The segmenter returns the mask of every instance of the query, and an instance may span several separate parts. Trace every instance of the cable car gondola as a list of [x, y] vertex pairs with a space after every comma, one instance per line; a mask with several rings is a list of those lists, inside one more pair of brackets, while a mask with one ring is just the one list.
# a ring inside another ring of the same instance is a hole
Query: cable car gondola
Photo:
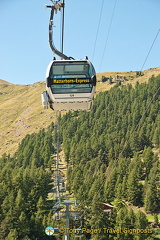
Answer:
[[54, 110], [58, 111], [69, 110], [90, 110], [92, 103], [95, 91], [96, 81], [96, 75], [95, 70], [91, 62], [87, 58], [84, 60], [74, 60], [70, 59], [62, 60], [53, 60], [49, 65], [47, 69], [46, 76], [46, 91], [42, 93], [42, 104], [44, 109], [48, 108], [48, 104]]
[[[71, 110], [75, 111], [78, 110], [90, 110], [92, 104], [95, 91], [96, 81], [96, 75], [95, 70], [91, 62], [90, 62], [86, 56], [86, 60], [76, 60], [70, 57], [66, 56], [63, 52], [64, 15], [64, 14], [64, 2], [51, 0], [54, 4], [50, 6], [46, 6], [47, 8], [51, 8], [50, 20], [49, 25], [49, 43], [50, 47], [54, 54], [58, 55], [62, 60], [52, 60], [47, 69], [46, 78], [46, 90], [42, 94], [42, 104], [44, 109], [47, 109], [49, 104], [49, 107], [56, 111]], [[62, 21], [62, 52], [58, 51], [55, 46], [53, 42], [53, 23], [54, 13], [56, 13], [63, 8]]]

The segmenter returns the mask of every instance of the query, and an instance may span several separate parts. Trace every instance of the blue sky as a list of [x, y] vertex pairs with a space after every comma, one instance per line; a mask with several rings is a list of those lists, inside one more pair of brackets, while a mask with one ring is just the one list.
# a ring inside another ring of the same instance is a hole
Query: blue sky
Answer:
[[[141, 70], [147, 56], [160, 27], [160, 0], [103, 0], [72, 0], [65, 0], [66, 5], [65, 10], [65, 25], [64, 48], [64, 53], [77, 59], [83, 59], [86, 55], [91, 60], [97, 72], [126, 71], [134, 71]], [[0, 78], [9, 82], [17, 84], [31, 84], [36, 82], [45, 80], [45, 74], [48, 65], [54, 55], [49, 47], [48, 40], [48, 28], [50, 9], [45, 9], [45, 4], [51, 4], [50, 0], [0, 0]], [[159, 33], [145, 64], [142, 70], [160, 66], [160, 33]], [[59, 12], [55, 17], [54, 39], [55, 45], [58, 50], [60, 47], [60, 19], [61, 15]], [[99, 29], [97, 36], [98, 25], [100, 17], [102, 3], [103, 1], [103, 7]], [[97, 40], [95, 45], [96, 35]]]

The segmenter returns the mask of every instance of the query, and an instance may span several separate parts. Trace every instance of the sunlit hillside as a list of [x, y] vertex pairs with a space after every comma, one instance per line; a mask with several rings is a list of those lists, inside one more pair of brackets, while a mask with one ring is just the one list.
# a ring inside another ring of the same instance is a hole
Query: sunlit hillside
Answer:
[[0, 142], [2, 143], [0, 146], [0, 155], [5, 152], [12, 153], [16, 150], [18, 145], [25, 135], [28, 134], [39, 131], [40, 128], [46, 128], [54, 119], [55, 113], [49, 109], [46, 111], [43, 110], [41, 104], [41, 93], [45, 88], [45, 82], [39, 82], [32, 85], [15, 85], [2, 80], [0, 80], [0, 98], [1, 102], [0, 111], [1, 112], [0, 117]]
[[[1, 141], [0, 150], [0, 155], [6, 152], [11, 154], [14, 153], [18, 145], [26, 134], [30, 134], [34, 132], [38, 132], [40, 128], [46, 128], [55, 118], [55, 112], [50, 109], [44, 111], [41, 105], [41, 92], [45, 90], [45, 82], [39, 82], [32, 85], [17, 85], [9, 83], [3, 80], [0, 80], [0, 100], [1, 104], [0, 109], [0, 143]], [[160, 67], [143, 71], [142, 76], [137, 76], [137, 72], [113, 72], [97, 73], [97, 81], [98, 79], [96, 94], [97, 94], [101, 91], [109, 90], [112, 87], [119, 81], [120, 81], [124, 84], [132, 83], [134, 86], [137, 81], [144, 82], [148, 80], [152, 75], [156, 76], [160, 74]], [[102, 82], [102, 78], [109, 78], [113, 81], [108, 81]]]

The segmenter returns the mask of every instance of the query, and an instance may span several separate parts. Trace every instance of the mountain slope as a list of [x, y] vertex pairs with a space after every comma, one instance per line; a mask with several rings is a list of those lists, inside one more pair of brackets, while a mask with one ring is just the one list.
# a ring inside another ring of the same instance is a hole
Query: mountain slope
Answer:
[[0, 98], [1, 102], [0, 111], [1, 112], [0, 119], [0, 142], [2, 143], [0, 147], [0, 155], [4, 153], [12, 153], [16, 150], [18, 145], [25, 135], [29, 133], [30, 134], [39, 131], [40, 128], [46, 128], [54, 119], [55, 113], [51, 110], [45, 111], [42, 109], [41, 102], [40, 94], [45, 88], [45, 84], [42, 82], [36, 83], [32, 85], [16, 85], [0, 80]]
[[[26, 134], [30, 134], [34, 132], [38, 132], [42, 128], [46, 128], [55, 118], [55, 112], [50, 109], [44, 111], [41, 105], [41, 92], [45, 90], [45, 82], [39, 82], [32, 85], [15, 85], [2, 80], [0, 80], [0, 103], [1, 101], [0, 110], [0, 143], [1, 141], [0, 150], [0, 156], [4, 153], [9, 153], [11, 154], [15, 152], [19, 144]], [[135, 72], [114, 72], [98, 73], [97, 76], [98, 83], [97, 84], [97, 94], [101, 91], [108, 90], [116, 84], [117, 76], [120, 76], [119, 80], [127, 79], [127, 81], [123, 81], [123, 85], [130, 83], [134, 86], [137, 81], [142, 82], [148, 81], [148, 80], [152, 75], [156, 76], [160, 74], [160, 67], [143, 71], [143, 76], [136, 77], [137, 73]], [[101, 82], [102, 76], [107, 77], [105, 78], [112, 77], [113, 80], [111, 85], [107, 82]]]

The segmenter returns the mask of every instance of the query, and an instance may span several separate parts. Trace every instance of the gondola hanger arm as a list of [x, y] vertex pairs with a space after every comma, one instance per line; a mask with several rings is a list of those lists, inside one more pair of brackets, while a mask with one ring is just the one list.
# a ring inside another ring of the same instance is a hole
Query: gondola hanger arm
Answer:
[[65, 60], [69, 59], [73, 59], [74, 58], [70, 57], [67, 56], [63, 53], [56, 49], [56, 48], [53, 41], [53, 25], [54, 13], [57, 13], [58, 9], [60, 12], [61, 8], [64, 8], [64, 4], [59, 1], [54, 1], [50, 0], [55, 4], [51, 5], [46, 5], [46, 8], [51, 8], [50, 18], [49, 25], [49, 43], [50, 47], [53, 52], [54, 53], [60, 57], [61, 59], [65, 59]]

